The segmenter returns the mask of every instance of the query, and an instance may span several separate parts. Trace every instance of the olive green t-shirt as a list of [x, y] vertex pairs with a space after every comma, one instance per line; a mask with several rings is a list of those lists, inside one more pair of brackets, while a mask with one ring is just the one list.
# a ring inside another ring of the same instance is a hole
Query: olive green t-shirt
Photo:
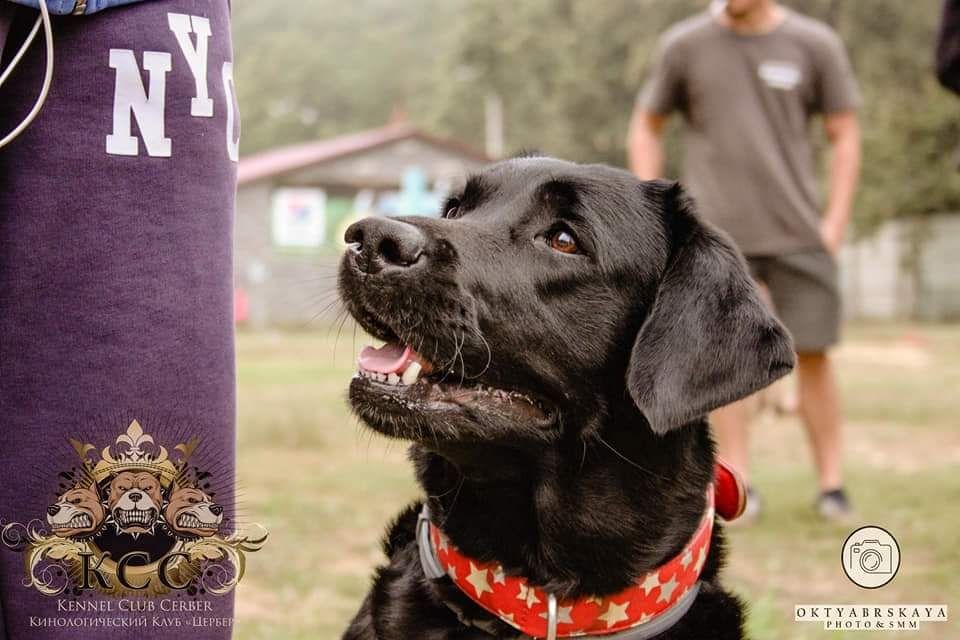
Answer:
[[739, 35], [705, 12], [678, 23], [661, 37], [652, 72], [638, 98], [641, 110], [662, 114], [680, 110], [686, 121], [683, 181], [695, 198], [704, 217], [729, 233], [745, 255], [775, 255], [823, 247], [819, 232], [820, 210], [809, 124], [812, 115], [857, 109], [860, 99], [852, 69], [840, 38], [827, 25], [786, 9], [786, 17], [773, 31], [758, 35]]

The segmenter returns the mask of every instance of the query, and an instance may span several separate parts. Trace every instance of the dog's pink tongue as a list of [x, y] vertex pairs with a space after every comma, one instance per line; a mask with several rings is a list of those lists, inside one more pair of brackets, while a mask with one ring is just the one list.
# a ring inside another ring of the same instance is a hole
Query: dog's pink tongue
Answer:
[[362, 369], [384, 374], [395, 373], [399, 375], [414, 358], [415, 353], [411, 347], [395, 343], [389, 343], [379, 348], [367, 346], [362, 349], [358, 359], [358, 364]]

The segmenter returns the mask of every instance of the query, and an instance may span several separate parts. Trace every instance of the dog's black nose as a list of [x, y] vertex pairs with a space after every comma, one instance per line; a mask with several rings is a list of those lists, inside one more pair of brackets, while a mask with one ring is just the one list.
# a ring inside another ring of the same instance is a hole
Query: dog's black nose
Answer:
[[56, 505], [50, 505], [47, 509], [47, 513], [51, 516], [52, 516], [56, 515], [59, 511], [60, 510], [60, 506]]
[[217, 504], [214, 504], [209, 507], [209, 509], [214, 515], [218, 515], [222, 514], [223, 510], [223, 507]]
[[135, 503], [141, 500], [142, 496], [143, 497], [141, 493], [133, 492], [132, 492], [128, 494], [128, 496], [131, 501]]
[[418, 227], [394, 218], [370, 216], [349, 226], [344, 235], [346, 241], [359, 269], [367, 273], [377, 273], [388, 268], [408, 268], [417, 263], [422, 257], [427, 241], [426, 236]]

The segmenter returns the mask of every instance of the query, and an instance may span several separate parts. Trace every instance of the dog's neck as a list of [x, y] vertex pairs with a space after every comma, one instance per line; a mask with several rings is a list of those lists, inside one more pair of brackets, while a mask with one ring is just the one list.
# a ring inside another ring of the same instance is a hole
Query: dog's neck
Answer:
[[712, 477], [713, 449], [704, 420], [661, 437], [653, 434], [638, 422], [621, 423], [636, 417], [627, 415], [619, 420], [613, 419], [599, 431], [600, 437], [566, 437], [550, 447], [526, 450], [490, 443], [474, 443], [431, 450], [416, 444], [412, 451], [419, 481], [428, 495], [434, 520], [463, 553], [480, 561], [499, 561], [508, 573], [520, 575], [562, 598], [612, 594], [630, 585], [637, 578], [678, 552], [693, 532], [703, 512], [705, 490]]

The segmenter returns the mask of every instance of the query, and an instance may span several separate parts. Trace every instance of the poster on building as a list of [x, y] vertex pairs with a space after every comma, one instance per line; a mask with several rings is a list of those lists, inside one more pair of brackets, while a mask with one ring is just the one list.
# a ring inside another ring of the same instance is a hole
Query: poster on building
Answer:
[[274, 191], [272, 199], [272, 235], [274, 245], [281, 248], [304, 249], [317, 249], [323, 246], [326, 239], [326, 210], [327, 198], [324, 190], [313, 188], [279, 188]]

